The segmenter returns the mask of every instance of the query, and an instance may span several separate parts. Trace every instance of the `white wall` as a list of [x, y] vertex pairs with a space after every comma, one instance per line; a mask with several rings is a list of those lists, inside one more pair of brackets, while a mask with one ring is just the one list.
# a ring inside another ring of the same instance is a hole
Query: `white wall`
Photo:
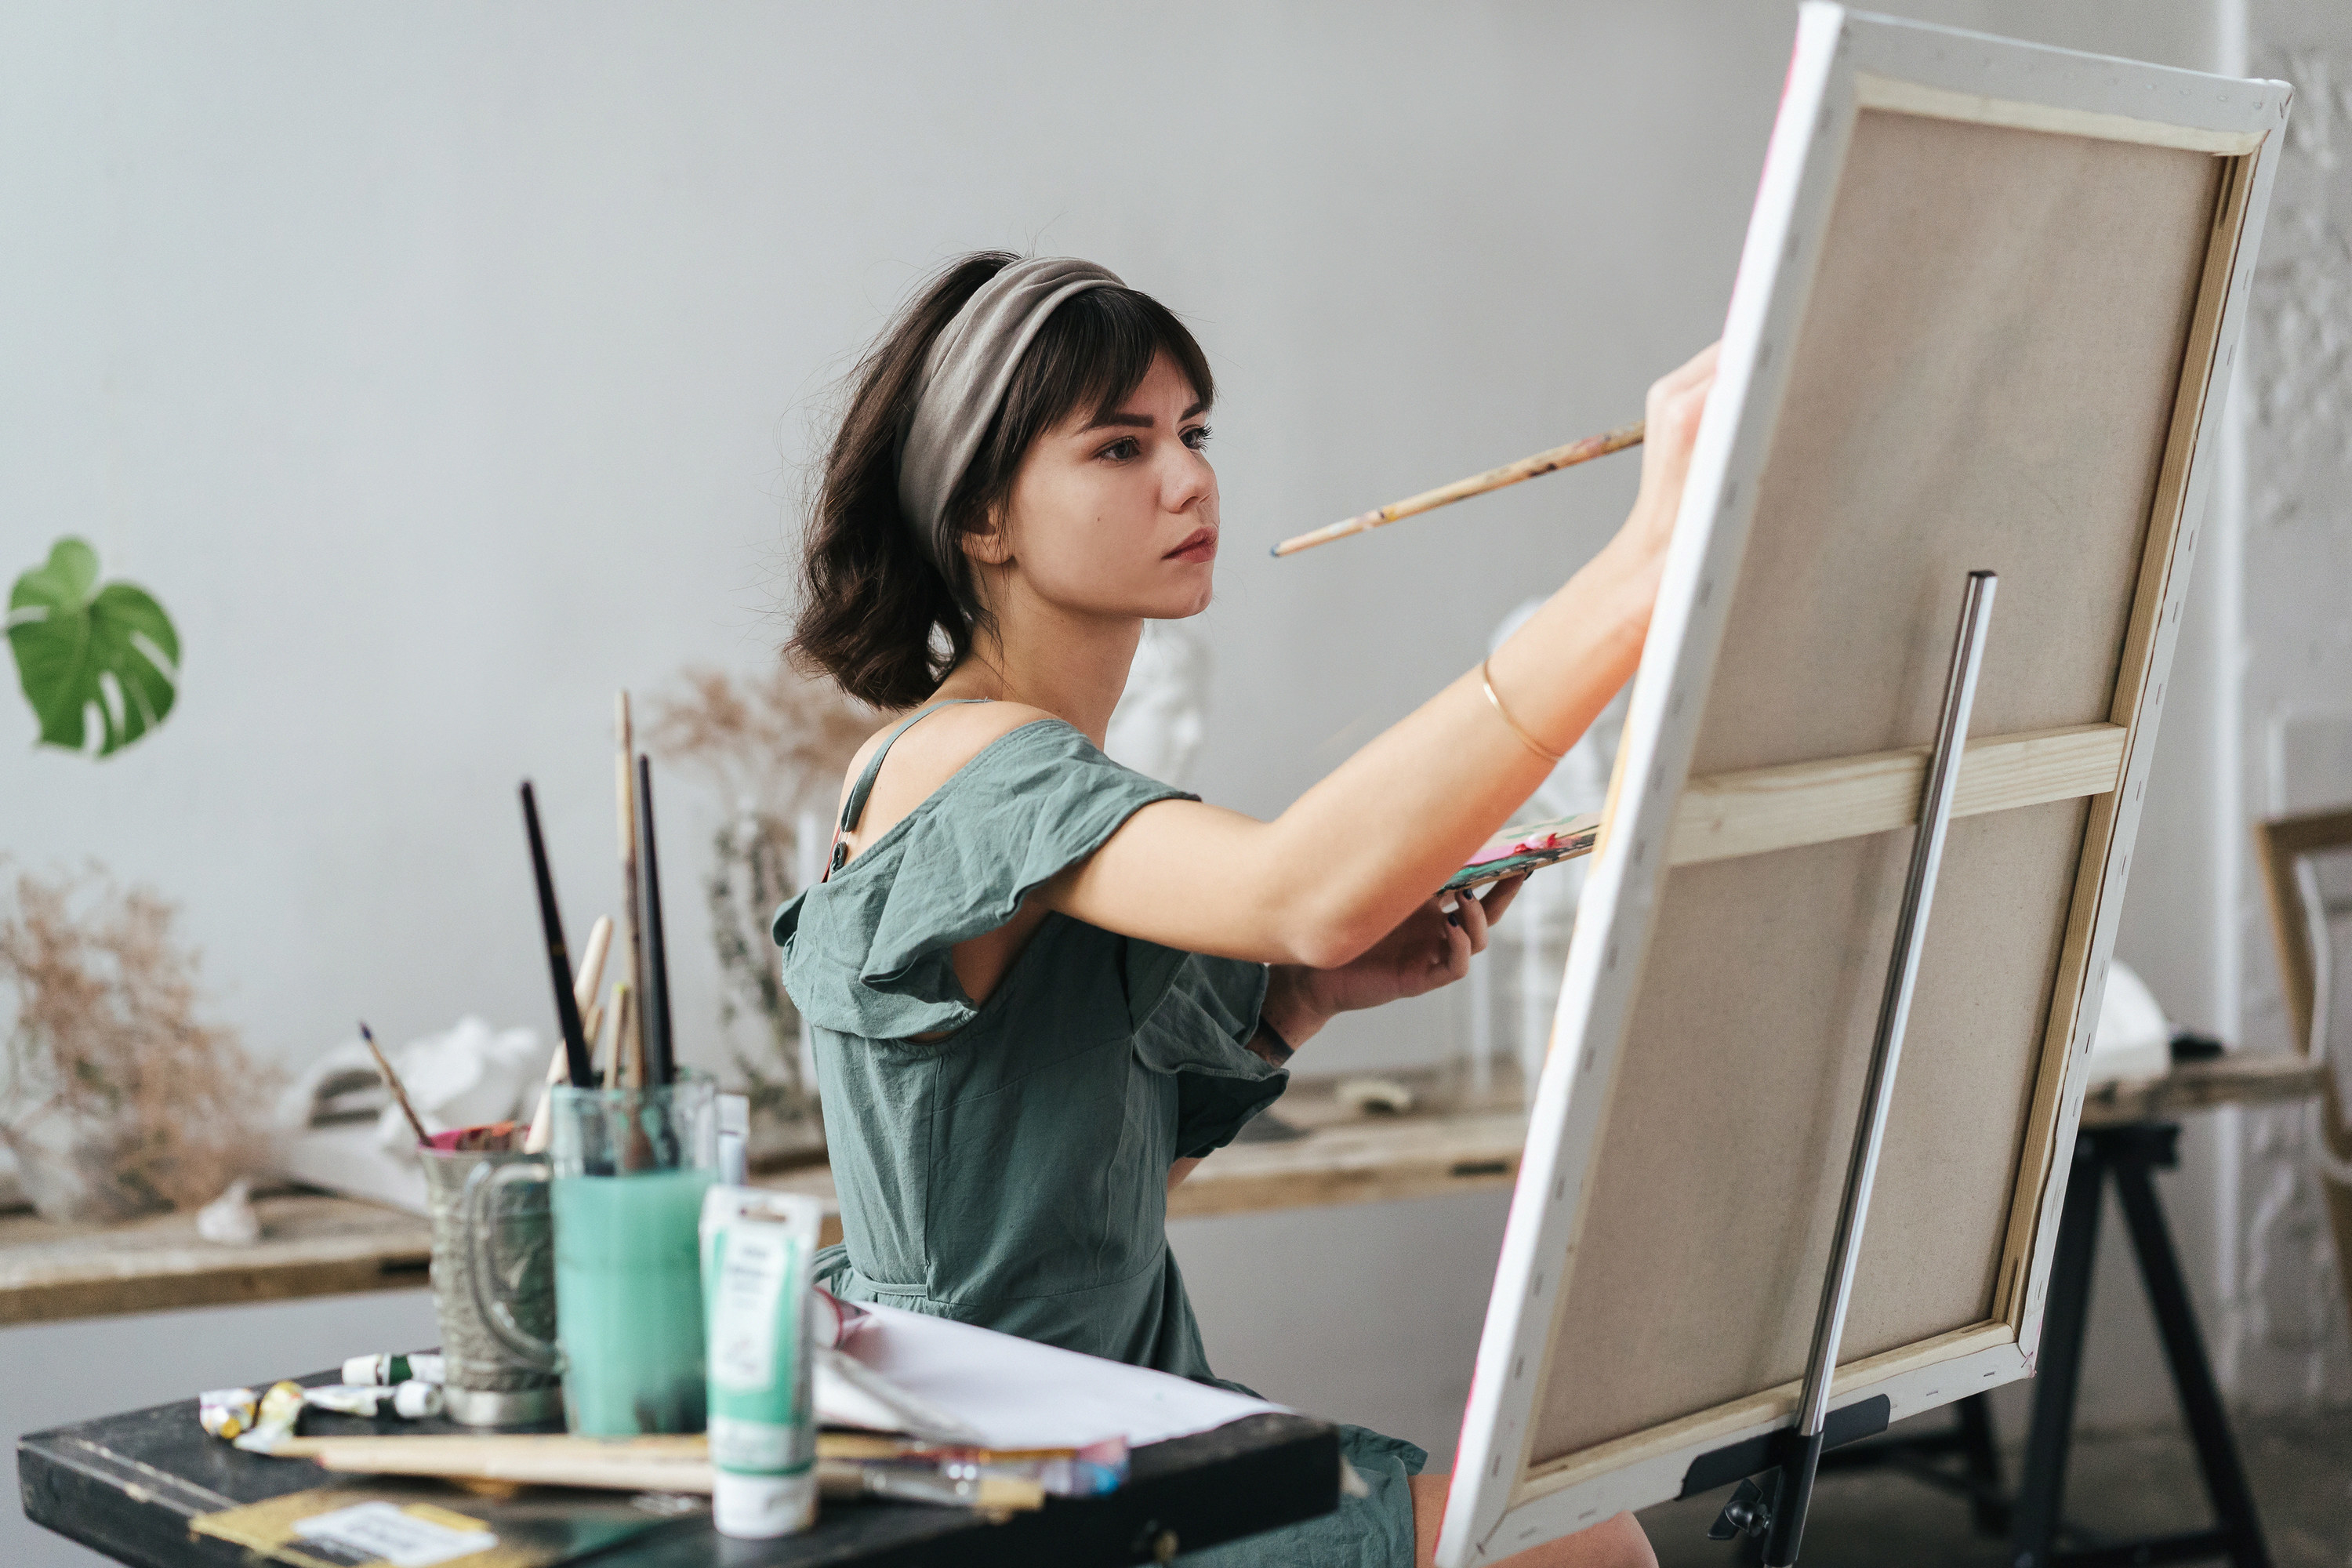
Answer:
[[[1221, 372], [1218, 447], [1232, 531], [1213, 625], [1221, 668], [1203, 783], [1213, 798], [1267, 813], [1475, 658], [1495, 616], [1594, 549], [1632, 492], [1633, 459], [1397, 536], [1279, 564], [1257, 548], [1304, 525], [1630, 415], [1647, 379], [1708, 339], [1720, 314], [1790, 26], [1782, 8], [1391, 10], [725, 6], [72, 5], [15, 7], [0, 67], [0, 136], [41, 155], [9, 160], [0, 485], [11, 569], [71, 529], [173, 610], [186, 643], [185, 695], [156, 738], [101, 765], [47, 751], [0, 749], [12, 849], [36, 863], [96, 857], [181, 899], [223, 1007], [263, 1055], [299, 1061], [367, 1017], [397, 1038], [472, 1010], [544, 1026], [549, 1011], [512, 786], [536, 776], [573, 927], [610, 902], [607, 718], [614, 687], [656, 688], [689, 659], [754, 668], [776, 643], [785, 527], [816, 401], [915, 279], [952, 253], [990, 244], [1098, 256], [1191, 317]], [[674, 832], [680, 1016], [692, 1037], [709, 1031], [713, 986]], [[1425, 1055], [1428, 1016], [1366, 1022], [1352, 1043], [1367, 1058]]]
[[[2236, 787], [2247, 816], [2324, 809], [2352, 802], [2352, 455], [2346, 439], [2352, 405], [2352, 9], [2323, 0], [2252, 0], [2244, 6], [2249, 70], [2294, 80], [2298, 91], [2269, 219], [2241, 380], [2244, 484], [2235, 571], [2242, 609], [2234, 703]], [[2270, 1407], [2352, 1403], [2352, 1341], [2322, 1201], [2310, 1167], [2308, 1123], [2301, 1109], [2248, 1113], [2230, 1120], [2233, 1181], [2223, 1190], [2224, 1218], [2237, 1229], [2231, 1336], [2242, 1398]], [[2251, 1044], [2290, 1048], [2278, 964], [2259, 870], [2241, 836], [2232, 936], [2242, 978], [2239, 1030]]]
[[[987, 245], [1096, 257], [1188, 315], [1219, 371], [1216, 456], [1231, 531], [1212, 626], [1219, 674], [1200, 785], [1213, 800], [1267, 814], [1475, 658], [1496, 617], [1569, 574], [1622, 516], [1636, 471], [1627, 457], [1343, 548], [1276, 563], [1258, 546], [1306, 526], [1630, 416], [1648, 379], [1712, 336], [1726, 298], [1793, 20], [1783, 4], [1099, 6], [145, 4], [26, 0], [0, 19], [0, 568], [13, 575], [72, 531], [172, 608], [187, 648], [182, 706], [157, 736], [107, 763], [0, 745], [0, 848], [34, 866], [97, 858], [182, 900], [222, 1014], [265, 1058], [299, 1063], [364, 1016], [398, 1039], [475, 1012], [547, 1026], [513, 783], [536, 776], [574, 931], [609, 900], [606, 719], [613, 687], [657, 688], [690, 659], [752, 669], [771, 656], [793, 492], [824, 393], [914, 280], [953, 253]], [[1282, 1398], [1450, 1449], [1501, 1207], [1475, 1199], [1181, 1225], [1176, 1232], [1221, 1366]], [[2184, 1020], [2223, 1022], [2212, 694], [2177, 683], [2147, 822], [2179, 826], [2139, 856], [2124, 947]], [[0, 1432], [77, 1413], [19, 1377], [60, 1352], [145, 1374], [88, 1394], [89, 1413], [193, 1390], [210, 1347], [273, 1343], [340, 1309], [312, 1304], [182, 1316], [165, 1359], [151, 1322], [0, 1331]], [[2220, 26], [2211, 0], [1924, 1], [1886, 9], [2178, 64], [2210, 65]], [[714, 1061], [715, 984], [688, 879], [705, 808], [680, 786], [665, 795], [680, 1019], [693, 1058]], [[1346, 1022], [1312, 1048], [1317, 1068], [1430, 1060], [1446, 1048], [1452, 1010], [1443, 999]], [[287, 1353], [306, 1367], [383, 1337], [374, 1312], [403, 1297], [349, 1304], [348, 1330]], [[0, 1523], [0, 1559], [38, 1563], [37, 1549]], [[2127, 1403], [2148, 1370], [2133, 1356], [2106, 1383]]]

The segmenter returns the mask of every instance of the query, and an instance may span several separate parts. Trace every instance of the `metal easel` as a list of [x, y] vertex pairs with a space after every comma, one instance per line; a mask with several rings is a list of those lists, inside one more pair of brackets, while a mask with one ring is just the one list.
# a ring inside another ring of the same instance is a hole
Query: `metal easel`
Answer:
[[1929, 757], [1918, 826], [1906, 882], [1827, 1274], [1823, 1282], [1794, 1430], [1743, 1456], [1777, 1460], [1776, 1479], [1769, 1493], [1745, 1479], [1709, 1534], [1717, 1539], [1761, 1534], [1767, 1568], [1790, 1568], [1797, 1560], [1816, 1476], [1825, 1448], [1885, 1427], [1885, 1400], [1865, 1419], [1833, 1424], [1828, 1404], [1858, 1268], [1862, 1237], [1893, 1099], [1895, 1077], [1921, 962], [1925, 932], [1946, 841], [1997, 582], [1996, 573], [1979, 570], [1969, 574], [1934, 746]]

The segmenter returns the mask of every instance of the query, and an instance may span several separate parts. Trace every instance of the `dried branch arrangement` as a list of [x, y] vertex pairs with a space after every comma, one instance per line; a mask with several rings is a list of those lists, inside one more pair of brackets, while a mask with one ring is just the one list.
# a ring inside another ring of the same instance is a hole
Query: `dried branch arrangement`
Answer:
[[255, 1068], [229, 1029], [198, 1018], [197, 954], [173, 940], [174, 907], [149, 889], [120, 889], [95, 866], [81, 876], [50, 879], [20, 871], [0, 912], [0, 978], [14, 994], [15, 1014], [0, 1059], [0, 1140], [16, 1158], [26, 1191], [43, 1217], [73, 1223], [109, 1220], [163, 1206], [192, 1208], [213, 1199], [260, 1153], [253, 1126], [273, 1087], [273, 1076]]
[[877, 716], [824, 683], [804, 679], [780, 663], [762, 675], [740, 679], [707, 667], [689, 668], [680, 674], [684, 690], [657, 696], [646, 704], [646, 745], [715, 789], [726, 810], [703, 885], [722, 975], [721, 1024], [729, 1025], [748, 1013], [765, 1027], [770, 1047], [763, 1061], [739, 1051], [734, 1056], [759, 1116], [788, 1122], [807, 1121], [814, 1109], [813, 1086], [802, 1083], [798, 1049], [799, 1018], [780, 981], [780, 964], [768, 929], [776, 908], [798, 890], [793, 876], [799, 818], [811, 810], [827, 826], [846, 763], [873, 728]]

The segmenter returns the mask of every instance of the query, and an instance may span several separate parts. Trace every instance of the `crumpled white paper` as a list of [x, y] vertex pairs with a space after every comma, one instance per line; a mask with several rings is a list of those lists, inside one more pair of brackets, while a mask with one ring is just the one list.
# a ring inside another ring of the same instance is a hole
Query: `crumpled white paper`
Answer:
[[[426, 1213], [426, 1197], [415, 1132], [383, 1084], [364, 1043], [354, 1038], [324, 1053], [305, 1070], [279, 1100], [275, 1120], [281, 1132], [279, 1170], [311, 1185]], [[447, 1030], [407, 1042], [385, 1053], [429, 1132], [529, 1117], [542, 1086], [548, 1049], [531, 1028], [494, 1029], [486, 1020], [469, 1014]]]

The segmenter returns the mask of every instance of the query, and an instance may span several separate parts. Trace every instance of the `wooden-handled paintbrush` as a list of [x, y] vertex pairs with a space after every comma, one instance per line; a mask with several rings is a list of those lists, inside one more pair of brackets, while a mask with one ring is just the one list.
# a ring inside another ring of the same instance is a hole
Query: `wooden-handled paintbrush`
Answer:
[[1373, 530], [1394, 521], [1599, 458], [1643, 443], [1645, 422], [1637, 422], [1564, 445], [1282, 542], [1271, 550], [1274, 557], [1286, 556], [1328, 542]]
[[362, 1020], [359, 1025], [360, 1032], [383, 1079], [415, 1132], [420, 1145], [430, 1143], [430, 1135], [410, 1100], [402, 1082], [378, 1045], [369, 1026]]

